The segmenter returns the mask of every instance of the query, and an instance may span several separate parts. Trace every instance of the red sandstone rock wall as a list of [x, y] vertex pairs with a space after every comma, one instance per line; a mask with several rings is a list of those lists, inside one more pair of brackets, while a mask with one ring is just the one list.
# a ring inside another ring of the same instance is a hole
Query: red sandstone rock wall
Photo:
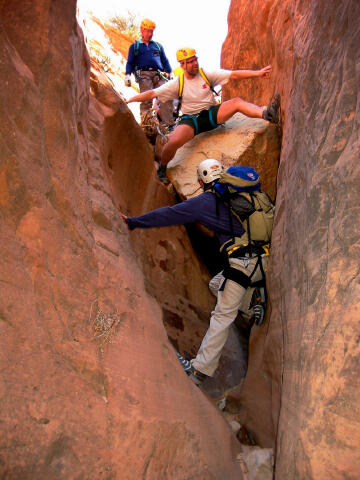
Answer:
[[127, 58], [128, 52], [130, 45], [134, 42], [134, 38], [120, 32], [114, 27], [107, 23], [103, 24], [97, 19], [93, 17], [96, 22], [104, 31], [108, 37], [115, 51], [120, 52], [124, 58]]
[[262, 329], [253, 331], [250, 348], [250, 365], [244, 388], [239, 397], [243, 406], [243, 421], [262, 445], [276, 445], [275, 479], [357, 479], [360, 467], [358, 449], [360, 444], [359, 411], [359, 322], [360, 314], [359, 263], [359, 206], [360, 202], [359, 125], [360, 4], [357, 0], [327, 1], [232, 0], [229, 16], [229, 32], [222, 51], [222, 66], [229, 68], [256, 68], [272, 63], [273, 75], [270, 81], [232, 83], [226, 91], [229, 96], [238, 95], [264, 105], [276, 90], [282, 95], [283, 121], [283, 145], [278, 177], [277, 209], [268, 283], [272, 311]]
[[[143, 135], [124, 104], [105, 89], [95, 72], [92, 78], [92, 93], [89, 97], [89, 61], [75, 17], [76, 2], [30, 1], [0, 3], [0, 130], [0, 249], [1, 296], [0, 301], [1, 426], [0, 447], [0, 477], [10, 479], [151, 479], [169, 478], [236, 479], [242, 474], [234, 459], [240, 447], [221, 415], [186, 377], [178, 363], [162, 322], [162, 309], [146, 289], [143, 270], [146, 260], [136, 257], [130, 244], [128, 232], [118, 217], [118, 206], [133, 212], [169, 202], [171, 198], [155, 179], [152, 157]], [[202, 270], [194, 260], [183, 230], [177, 229], [171, 248], [192, 266], [191, 273], [202, 277]], [[190, 304], [195, 294], [200, 302], [208, 295], [199, 290], [185, 292], [184, 284], [179, 282], [176, 308], [183, 298]], [[177, 277], [184, 265], [170, 265], [160, 283], [168, 282], [175, 268]], [[167, 249], [153, 260], [167, 262]], [[156, 247], [157, 237], [148, 236], [148, 243]], [[171, 232], [165, 235], [164, 246], [175, 234]], [[149, 247], [146, 253], [150, 263], [154, 251]]]

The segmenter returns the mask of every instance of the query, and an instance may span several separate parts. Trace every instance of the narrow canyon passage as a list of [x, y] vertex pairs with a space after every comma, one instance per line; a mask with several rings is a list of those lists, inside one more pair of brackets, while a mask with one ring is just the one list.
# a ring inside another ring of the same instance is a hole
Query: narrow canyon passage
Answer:
[[[221, 53], [221, 68], [257, 68], [272, 63], [273, 73], [268, 82], [230, 81], [223, 89], [223, 100], [238, 96], [265, 106], [277, 91], [281, 96], [282, 138], [274, 128], [262, 119], [249, 121], [239, 114], [220, 128], [200, 135], [182, 148], [167, 171], [175, 191], [163, 187], [156, 178], [153, 150], [108, 73], [90, 58], [84, 35], [76, 20], [77, 1], [14, 1], [0, 2], [0, 274], [1, 402], [0, 477], [11, 479], [110, 479], [233, 480], [246, 477], [241, 460], [245, 450], [229, 424], [211, 400], [227, 394], [228, 406], [258, 446], [274, 451], [274, 479], [357, 479], [359, 468], [357, 453], [360, 438], [358, 405], [359, 231], [359, 84], [358, 80], [360, 3], [355, 0], [325, 1], [232, 0], [228, 17], [228, 34]], [[174, 349], [194, 355], [206, 330], [215, 301], [207, 285], [217, 268], [204, 257], [203, 238], [181, 226], [129, 232], [118, 213], [134, 216], [188, 198], [197, 186], [194, 174], [199, 158], [219, 158], [226, 166], [249, 162], [263, 178], [263, 187], [277, 202], [268, 275], [269, 308], [264, 324], [250, 331], [247, 374], [243, 381], [245, 345], [235, 341], [224, 352], [220, 378], [205, 393], [189, 381], [177, 360]], [[227, 392], [236, 383], [242, 387]]]

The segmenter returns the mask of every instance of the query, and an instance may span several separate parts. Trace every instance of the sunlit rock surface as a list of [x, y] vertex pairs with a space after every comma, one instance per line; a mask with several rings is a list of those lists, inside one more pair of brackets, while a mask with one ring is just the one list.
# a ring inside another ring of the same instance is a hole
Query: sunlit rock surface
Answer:
[[[133, 214], [152, 207], [169, 203], [173, 197], [156, 181], [152, 156], [144, 136], [124, 103], [102, 84], [101, 76], [93, 71], [89, 96], [89, 59], [75, 17], [76, 2], [25, 1], [0, 3], [0, 65], [1, 168], [0, 172], [1, 262], [0, 332], [1, 397], [0, 477], [12, 479], [153, 479], [238, 479], [241, 470], [236, 460], [240, 446], [221, 414], [186, 376], [179, 365], [163, 324], [163, 310], [146, 287], [150, 281], [143, 256], [148, 256], [149, 263], [157, 247], [165, 264], [168, 258], [176, 259], [158, 280], [161, 289], [166, 284], [188, 302], [196, 295], [200, 305], [207, 293], [206, 284], [193, 292], [189, 283], [187, 295], [178, 269], [185, 268], [184, 277], [191, 273], [195, 285], [203, 274], [188, 246], [183, 228], [163, 234], [163, 246], [159, 245], [159, 237], [130, 235], [118, 215], [118, 208]], [[146, 239], [149, 250], [143, 249]]]
[[222, 51], [222, 66], [226, 68], [258, 68], [271, 63], [274, 67], [271, 80], [238, 82], [224, 89], [227, 96], [237, 95], [260, 104], [266, 104], [277, 90], [282, 98], [283, 140], [277, 187], [277, 209], [268, 277], [271, 312], [261, 329], [253, 329], [250, 347], [250, 365], [244, 388], [239, 397], [242, 408], [242, 421], [262, 446], [275, 446], [275, 478], [306, 478], [357, 479], [359, 474], [358, 447], [360, 443], [359, 410], [359, 321], [360, 315], [359, 268], [359, 206], [360, 202], [359, 159], [359, 29], [360, 5], [358, 1], [329, 2], [324, 0], [298, 1], [252, 1], [232, 0], [229, 16], [229, 33]]
[[[106, 76], [112, 83], [117, 93], [124, 98], [127, 99], [140, 92], [137, 84], [132, 77], [131, 88], [124, 85], [125, 71], [128, 50], [134, 39], [118, 31], [107, 20], [101, 20], [92, 14], [86, 7], [86, 2], [83, 1], [78, 5], [77, 14], [79, 25], [83, 31], [85, 41], [88, 52], [91, 59], [98, 64], [101, 69], [106, 72]], [[140, 119], [139, 104], [135, 103], [130, 103], [128, 107], [138, 122]]]

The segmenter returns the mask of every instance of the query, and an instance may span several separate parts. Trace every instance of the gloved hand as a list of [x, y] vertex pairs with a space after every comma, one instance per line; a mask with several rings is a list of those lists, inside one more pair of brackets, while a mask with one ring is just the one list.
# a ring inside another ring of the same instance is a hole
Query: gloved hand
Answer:
[[131, 75], [127, 74], [126, 76], [125, 74], [125, 81], [124, 79], [125, 86], [130, 87], [131, 85]]

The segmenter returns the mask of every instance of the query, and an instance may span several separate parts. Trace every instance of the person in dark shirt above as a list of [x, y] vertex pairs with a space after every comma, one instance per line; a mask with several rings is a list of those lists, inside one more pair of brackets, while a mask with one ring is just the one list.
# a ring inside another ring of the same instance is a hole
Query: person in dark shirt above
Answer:
[[[162, 45], [152, 40], [153, 34], [156, 27], [155, 23], [148, 19], [144, 19], [141, 23], [140, 29], [141, 33], [141, 40], [135, 42], [129, 47], [127, 64], [126, 65], [125, 86], [131, 86], [131, 74], [134, 74], [136, 81], [139, 85], [140, 92], [144, 92], [161, 86], [166, 82], [166, 77], [170, 78], [172, 70]], [[162, 122], [167, 125], [174, 125], [173, 108], [173, 102], [171, 101], [159, 102], [159, 116]], [[140, 103], [140, 111], [142, 122], [147, 113], [151, 110], [153, 101], [147, 100]]]
[[176, 205], [163, 207], [135, 217], [128, 217], [120, 212], [122, 219], [130, 231], [139, 228], [149, 228], [188, 224], [197, 222], [214, 231], [219, 241], [226, 260], [223, 271], [219, 272], [209, 283], [210, 290], [217, 296], [217, 304], [211, 315], [209, 328], [203, 340], [196, 357], [190, 361], [178, 354], [178, 358], [185, 371], [198, 386], [206, 376], [213, 376], [218, 366], [220, 356], [229, 333], [229, 328], [236, 318], [239, 310], [248, 318], [264, 315], [260, 305], [252, 306], [252, 299], [254, 291], [252, 284], [263, 280], [267, 262], [267, 252], [262, 250], [256, 254], [246, 248], [234, 247], [235, 237], [242, 239], [246, 233], [242, 224], [230, 211], [229, 207], [215, 194], [214, 186], [224, 171], [221, 163], [214, 159], [206, 159], [200, 163], [197, 173], [199, 182], [205, 192]]

